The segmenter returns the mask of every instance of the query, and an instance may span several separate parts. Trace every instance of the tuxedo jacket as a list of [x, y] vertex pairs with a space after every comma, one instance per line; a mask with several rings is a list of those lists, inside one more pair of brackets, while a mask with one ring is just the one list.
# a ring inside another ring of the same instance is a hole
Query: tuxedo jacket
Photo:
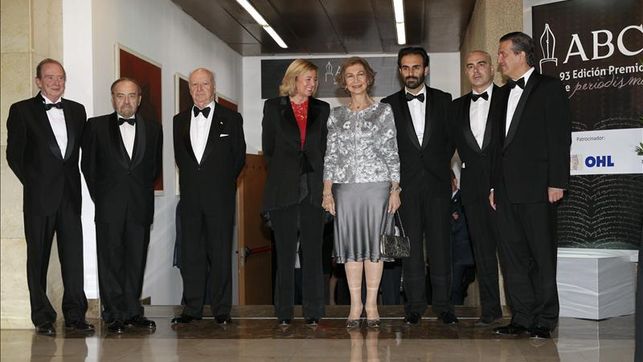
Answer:
[[34, 97], [15, 103], [10, 108], [7, 123], [8, 136], [7, 143], [7, 160], [10, 167], [23, 185], [23, 209], [26, 214], [32, 215], [45, 216], [54, 214], [60, 205], [63, 195], [69, 199], [75, 211], [80, 215], [81, 205], [81, 189], [80, 174], [78, 164], [81, 139], [86, 119], [86, 113], [83, 105], [63, 98], [62, 101], [68, 140], [66, 150], [60, 150], [52, 129], [43, 104], [44, 100], [40, 93]]
[[311, 203], [321, 208], [323, 183], [323, 167], [327, 135], [327, 121], [330, 110], [329, 104], [314, 98], [309, 98], [305, 143], [302, 151], [300, 132], [288, 96], [267, 99], [264, 105], [262, 128], [262, 148], [268, 168], [268, 173], [264, 192], [263, 209], [267, 211], [280, 208], [298, 203], [300, 198], [300, 183], [303, 175], [307, 175], [307, 185]]
[[511, 203], [547, 202], [548, 198], [547, 187], [568, 188], [570, 164], [571, 126], [571, 117], [568, 98], [561, 82], [554, 78], [540, 74], [534, 71], [526, 84], [512, 119], [509, 130], [505, 136], [507, 105], [510, 89], [508, 85], [502, 86], [502, 108], [498, 130], [498, 145], [493, 162], [492, 187], [503, 187]]
[[420, 190], [423, 184], [428, 185], [429, 189], [429, 197], [436, 196], [449, 197], [451, 188], [450, 162], [454, 152], [454, 146], [451, 139], [449, 123], [449, 113], [451, 105], [451, 94], [427, 86], [425, 103], [426, 107], [425, 118], [425, 129], [422, 144], [419, 143], [413, 124], [406, 98], [404, 89], [381, 100], [391, 105], [394, 115], [397, 132], [398, 153], [400, 158], [401, 176], [400, 184], [403, 189], [402, 197], [418, 197], [414, 190]]
[[211, 216], [226, 217], [225, 221], [231, 222], [234, 217], [236, 186], [237, 177], [244, 165], [246, 146], [244, 138], [242, 119], [241, 115], [216, 103], [209, 134], [201, 161], [198, 162], [193, 150], [190, 137], [191, 117], [192, 107], [188, 110], [177, 114], [174, 118], [174, 146], [175, 160], [178, 167], [182, 209], [182, 215], [187, 215], [202, 212], [206, 215]]
[[463, 164], [461, 171], [460, 189], [462, 196], [462, 202], [466, 205], [482, 200], [486, 202], [490, 193], [491, 162], [497, 141], [497, 125], [499, 115], [502, 111], [502, 95], [498, 86], [494, 85], [490, 101], [482, 147], [479, 146], [472, 132], [470, 116], [471, 92], [453, 101], [452, 108], [452, 113], [453, 138], [457, 148], [458, 154]]
[[124, 218], [142, 225], [149, 225], [153, 222], [154, 208], [154, 182], [162, 169], [162, 128], [158, 122], [143, 119], [141, 115], [137, 115], [135, 138], [131, 159], [126, 150], [119, 127], [116, 113], [88, 119], [83, 138], [81, 167], [86, 180], [89, 192], [95, 205], [95, 220], [99, 222], [116, 222]]

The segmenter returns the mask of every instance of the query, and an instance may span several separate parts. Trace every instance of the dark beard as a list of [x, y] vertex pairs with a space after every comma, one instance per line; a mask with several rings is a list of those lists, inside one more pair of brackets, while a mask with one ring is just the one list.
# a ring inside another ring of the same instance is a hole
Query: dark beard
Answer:
[[406, 87], [410, 89], [414, 89], [423, 84], [425, 80], [425, 77], [426, 76], [422, 75], [418, 78], [414, 77], [408, 77], [404, 78], [404, 83]]

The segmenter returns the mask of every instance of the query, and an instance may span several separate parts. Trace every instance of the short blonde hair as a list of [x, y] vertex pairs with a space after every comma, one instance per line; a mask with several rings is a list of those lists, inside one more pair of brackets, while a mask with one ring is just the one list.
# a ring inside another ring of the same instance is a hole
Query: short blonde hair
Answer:
[[349, 57], [341, 66], [341, 68], [335, 79], [336, 83], [337, 84], [348, 93], [349, 93], [346, 89], [347, 84], [345, 78], [346, 69], [351, 66], [358, 64], [362, 65], [365, 71], [367, 79], [367, 93], [369, 93], [374, 83], [376, 73], [365, 59], [360, 57]]
[[[302, 59], [295, 59], [288, 67], [286, 71], [279, 87], [279, 94], [282, 96], [294, 96], [296, 91], [296, 83], [297, 77], [308, 71], [313, 71], [317, 72], [318, 68], [316, 65], [309, 61]], [[317, 90], [317, 83], [314, 90], [313, 89], [313, 95]]]

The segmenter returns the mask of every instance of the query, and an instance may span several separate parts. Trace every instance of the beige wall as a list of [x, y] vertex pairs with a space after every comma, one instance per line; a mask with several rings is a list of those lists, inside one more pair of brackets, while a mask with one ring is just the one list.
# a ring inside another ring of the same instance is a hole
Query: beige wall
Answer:
[[[10, 105], [15, 102], [33, 96], [37, 91], [33, 81], [35, 66], [45, 56], [62, 60], [62, 0], [2, 0], [0, 13], [1, 62], [0, 119], [1, 124], [0, 139], [0, 160], [1, 239], [0, 243], [1, 271], [0, 328], [31, 328], [29, 297], [26, 279], [26, 247], [23, 228], [22, 205], [22, 189], [21, 185], [6, 163], [6, 150], [7, 138], [6, 121]], [[55, 245], [52, 249], [48, 281], [48, 294], [60, 316], [60, 308], [63, 290], [60, 275], [60, 266], [57, 259], [57, 250]]]
[[[461, 48], [461, 63], [464, 67], [466, 54], [474, 50], [484, 50], [491, 54], [493, 63], [495, 68], [497, 57], [498, 39], [505, 34], [514, 31], [522, 31], [523, 27], [523, 0], [477, 0], [475, 6], [474, 11], [471, 17], [470, 22], [465, 34]], [[470, 91], [470, 86], [465, 77], [461, 77], [461, 91], [463, 95]], [[495, 80], [496, 84], [503, 84], [500, 74], [496, 73]]]

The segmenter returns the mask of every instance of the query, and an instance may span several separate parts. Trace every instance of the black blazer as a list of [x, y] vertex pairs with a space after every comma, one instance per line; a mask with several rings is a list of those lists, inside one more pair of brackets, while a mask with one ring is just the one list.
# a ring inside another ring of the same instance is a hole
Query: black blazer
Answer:
[[263, 210], [267, 211], [295, 204], [300, 201], [300, 182], [303, 175], [307, 174], [307, 185], [311, 203], [321, 208], [323, 183], [323, 165], [326, 148], [327, 128], [327, 121], [330, 110], [329, 104], [311, 97], [309, 101], [305, 143], [302, 151], [301, 146], [300, 132], [288, 96], [267, 99], [264, 105], [262, 127], [262, 145], [264, 156], [268, 167], [268, 171], [263, 200]]
[[162, 129], [159, 123], [137, 116], [136, 130], [132, 157], [131, 161], [125, 148], [117, 121], [117, 113], [88, 119], [83, 138], [81, 167], [91, 196], [95, 206], [95, 220], [99, 222], [116, 222], [124, 217], [141, 225], [149, 225], [153, 222], [154, 208], [154, 192], [153, 185], [162, 168]]
[[499, 115], [502, 111], [502, 95], [498, 86], [494, 85], [490, 102], [489, 112], [487, 117], [482, 149], [478, 144], [472, 132], [470, 124], [470, 118], [471, 92], [453, 101], [452, 107], [452, 113], [453, 138], [457, 148], [459, 156], [463, 163], [463, 167], [461, 171], [460, 189], [462, 196], [462, 202], [466, 205], [480, 200], [487, 201], [490, 190], [491, 161], [497, 137], [497, 125]]
[[225, 218], [224, 222], [232, 222], [234, 218], [236, 183], [237, 178], [245, 163], [246, 144], [244, 138], [242, 119], [241, 115], [216, 103], [207, 143], [200, 163], [196, 161], [190, 138], [190, 131], [192, 106], [186, 111], [177, 114], [174, 118], [174, 146], [175, 160], [178, 167], [182, 209], [184, 215], [202, 212], [207, 215]]
[[83, 105], [67, 99], [62, 98], [68, 141], [66, 150], [60, 150], [51, 127], [43, 104], [44, 100], [39, 93], [33, 98], [17, 102], [10, 107], [7, 123], [8, 136], [7, 143], [7, 160], [10, 167], [23, 185], [23, 209], [26, 214], [43, 216], [53, 214], [59, 206], [64, 194], [68, 196], [74, 209], [79, 215], [81, 208], [81, 184], [78, 163], [80, 143], [86, 119], [86, 113]]
[[451, 94], [427, 86], [425, 103], [427, 107], [425, 119], [425, 130], [422, 145], [419, 144], [407, 103], [404, 89], [381, 100], [391, 105], [393, 111], [397, 132], [397, 139], [401, 168], [401, 177], [400, 184], [403, 189], [402, 197], [417, 197], [415, 190], [419, 190], [425, 183], [429, 188], [429, 196], [438, 196], [449, 197], [451, 191], [450, 162], [454, 152], [454, 146], [451, 139], [449, 121], [449, 113], [451, 105]]
[[547, 187], [568, 188], [570, 160], [571, 130], [571, 116], [568, 98], [561, 82], [557, 79], [534, 72], [530, 77], [519, 101], [506, 137], [505, 132], [507, 105], [510, 89], [508, 85], [502, 87], [502, 109], [498, 125], [498, 137], [499, 143], [493, 161], [492, 187], [504, 186], [510, 202], [517, 203], [543, 202], [548, 200]]

